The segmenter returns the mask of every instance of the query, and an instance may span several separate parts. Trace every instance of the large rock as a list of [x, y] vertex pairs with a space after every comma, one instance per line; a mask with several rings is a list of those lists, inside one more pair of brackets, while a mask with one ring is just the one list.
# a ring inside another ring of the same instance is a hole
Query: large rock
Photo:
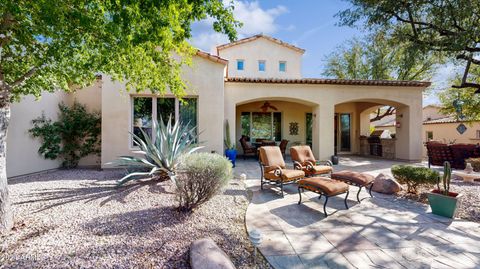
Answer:
[[376, 192], [388, 194], [393, 194], [401, 190], [402, 186], [393, 178], [387, 175], [381, 173], [376, 177], [373, 185], [372, 190]]
[[227, 255], [216, 244], [212, 239], [208, 238], [205, 238], [194, 241], [190, 248], [190, 264], [193, 269], [235, 269], [235, 267]]

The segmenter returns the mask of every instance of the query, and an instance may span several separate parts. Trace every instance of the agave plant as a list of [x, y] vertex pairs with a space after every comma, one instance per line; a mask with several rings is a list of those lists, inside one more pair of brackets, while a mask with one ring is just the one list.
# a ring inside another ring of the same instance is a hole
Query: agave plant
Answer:
[[200, 149], [202, 146], [196, 146], [196, 142], [198, 137], [196, 133], [196, 127], [191, 128], [189, 122], [185, 124], [179, 119], [172, 125], [171, 114], [166, 125], [163, 121], [153, 120], [153, 128], [154, 132], [152, 136], [148, 135], [141, 127], [140, 130], [143, 137], [141, 137], [132, 133], [134, 144], [139, 147], [138, 153], [144, 155], [141, 157], [125, 156], [121, 156], [110, 164], [121, 167], [131, 167], [144, 168], [148, 170], [147, 172], [134, 172], [130, 173], [118, 181], [118, 186], [141, 176], [157, 177], [163, 174], [168, 174], [172, 180], [179, 162], [179, 158], [183, 155], [187, 155]]

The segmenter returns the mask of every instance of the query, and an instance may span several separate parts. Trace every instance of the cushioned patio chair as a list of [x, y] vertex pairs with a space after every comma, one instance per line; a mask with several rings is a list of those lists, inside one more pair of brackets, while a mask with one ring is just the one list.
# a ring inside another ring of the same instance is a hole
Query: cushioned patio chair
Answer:
[[287, 169], [282, 155], [279, 147], [275, 146], [264, 146], [259, 149], [259, 162], [261, 170], [261, 188], [263, 191], [263, 185], [267, 184], [281, 187], [280, 188], [282, 197], [284, 196], [283, 186], [287, 184], [294, 183], [298, 180], [305, 177], [305, 173], [301, 170]]
[[333, 170], [331, 161], [318, 161], [316, 160], [310, 147], [306, 145], [302, 145], [300, 146], [294, 146], [290, 147], [290, 152], [291, 158], [294, 164], [294, 169], [301, 170], [305, 172], [306, 176], [311, 176], [324, 175], [331, 174]]
[[257, 151], [256, 147], [253, 146], [248, 143], [248, 137], [246, 136], [242, 136], [239, 141], [243, 150], [243, 159], [246, 159], [246, 156], [250, 154], [256, 157], [257, 155]]

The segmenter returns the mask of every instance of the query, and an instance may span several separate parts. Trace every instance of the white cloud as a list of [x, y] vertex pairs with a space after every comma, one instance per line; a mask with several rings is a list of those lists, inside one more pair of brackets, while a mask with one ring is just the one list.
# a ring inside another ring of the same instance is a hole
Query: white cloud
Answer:
[[[288, 10], [285, 6], [279, 5], [270, 9], [263, 9], [260, 5], [258, 1], [234, 1], [234, 17], [238, 20], [243, 23], [243, 26], [237, 30], [238, 38], [245, 38], [245, 37], [261, 33], [268, 34], [272, 34], [278, 31], [280, 27], [276, 22], [277, 17], [288, 12]], [[193, 45], [205, 51], [211, 51], [214, 46], [221, 44], [228, 43], [228, 39], [225, 35], [215, 32], [211, 27], [213, 20], [211, 17], [195, 24], [193, 28], [194, 30], [192, 41]], [[228, 2], [224, 1], [227, 6]]]

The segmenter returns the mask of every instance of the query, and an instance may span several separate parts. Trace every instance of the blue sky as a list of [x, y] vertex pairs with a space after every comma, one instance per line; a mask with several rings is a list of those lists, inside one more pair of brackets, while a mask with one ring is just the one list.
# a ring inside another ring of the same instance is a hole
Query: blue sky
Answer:
[[[238, 30], [238, 37], [242, 38], [261, 33], [269, 35], [307, 50], [303, 58], [303, 67], [302, 72], [304, 77], [322, 77], [322, 73], [325, 57], [331, 53], [339, 46], [354, 38], [360, 38], [368, 33], [366, 29], [356, 29], [348, 27], [341, 27], [336, 25], [339, 20], [334, 15], [350, 6], [348, 2], [339, 0], [266, 0], [262, 1], [248, 0], [236, 0], [234, 14], [236, 18], [244, 23], [243, 27]], [[211, 29], [212, 21], [208, 19], [194, 24], [192, 43], [197, 47], [210, 53], [216, 45], [228, 43], [226, 36], [215, 32]], [[432, 80], [435, 88], [441, 88], [448, 85], [448, 78], [452, 76], [454, 69], [452, 65], [438, 68], [437, 73]], [[436, 103], [437, 99], [435, 93], [424, 97], [424, 104]]]

